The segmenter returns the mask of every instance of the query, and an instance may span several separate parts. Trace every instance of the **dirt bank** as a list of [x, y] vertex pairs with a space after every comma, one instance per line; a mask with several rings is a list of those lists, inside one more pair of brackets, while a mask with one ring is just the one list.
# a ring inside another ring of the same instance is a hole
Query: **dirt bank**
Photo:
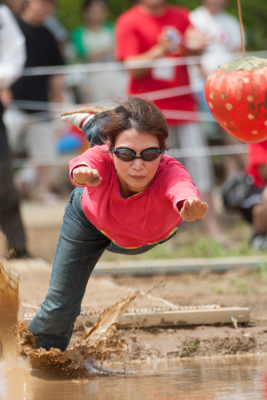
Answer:
[[[266, 295], [267, 289], [267, 272], [263, 268], [255, 271], [249, 271], [245, 269], [237, 271], [231, 271], [221, 274], [214, 273], [210, 274], [184, 274], [173, 276], [136, 277], [127, 277], [111, 279], [114, 283], [123, 287], [129, 286], [146, 292], [150, 290], [150, 294], [166, 299], [174, 304], [183, 306], [209, 304], [219, 304], [224, 307], [232, 306], [250, 307], [251, 322], [236, 329], [233, 324], [219, 326], [173, 327], [164, 329], [156, 327], [152, 329], [136, 329], [128, 330], [120, 329], [120, 333], [127, 344], [128, 360], [141, 360], [163, 358], [217, 356], [239, 354], [250, 354], [265, 353], [267, 349], [267, 299]], [[75, 332], [72, 339], [74, 341], [83, 333]], [[113, 360], [118, 362], [118, 357], [114, 354]]]
[[[254, 326], [242, 327], [237, 330], [229, 326], [213, 327], [215, 326], [200, 326], [192, 328], [162, 329], [157, 328], [148, 330], [119, 330], [120, 333], [126, 344], [123, 360], [126, 361], [171, 358], [177, 357], [181, 358], [188, 357], [219, 356], [239, 354], [251, 354], [266, 353], [267, 345], [267, 324], [264, 326]], [[122, 357], [115, 354], [111, 357], [110, 361], [122, 361]], [[75, 332], [71, 341], [74, 342], [83, 334], [80, 332]]]

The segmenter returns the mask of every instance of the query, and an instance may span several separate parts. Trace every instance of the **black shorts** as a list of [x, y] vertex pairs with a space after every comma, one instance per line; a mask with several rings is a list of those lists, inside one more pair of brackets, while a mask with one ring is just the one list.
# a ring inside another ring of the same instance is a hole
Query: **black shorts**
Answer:
[[255, 205], [262, 202], [262, 193], [264, 189], [263, 188], [253, 187], [252, 193], [245, 199], [241, 201], [240, 207], [240, 211], [243, 216], [248, 222], [252, 223], [252, 210]]

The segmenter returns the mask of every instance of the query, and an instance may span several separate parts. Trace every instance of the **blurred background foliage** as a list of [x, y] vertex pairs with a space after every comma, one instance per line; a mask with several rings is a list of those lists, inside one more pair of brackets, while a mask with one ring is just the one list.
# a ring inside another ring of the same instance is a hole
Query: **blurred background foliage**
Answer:
[[[263, 50], [267, 49], [267, 0], [241, 0], [242, 14], [246, 35], [246, 48], [248, 51], [255, 50]], [[58, 5], [57, 16], [64, 26], [70, 31], [83, 23], [83, 15], [82, 10], [83, 0], [58, 0]], [[119, 15], [131, 7], [135, 3], [131, 0], [108, 0], [109, 8], [110, 11], [108, 20], [114, 22]], [[184, 6], [192, 10], [200, 5], [200, 0], [170, 0], [168, 3]], [[237, 0], [230, 0], [227, 10], [234, 16], [238, 17]]]

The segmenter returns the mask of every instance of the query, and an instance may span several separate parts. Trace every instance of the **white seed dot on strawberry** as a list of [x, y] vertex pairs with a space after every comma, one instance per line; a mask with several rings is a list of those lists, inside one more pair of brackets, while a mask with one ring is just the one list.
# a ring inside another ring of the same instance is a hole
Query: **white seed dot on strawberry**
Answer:
[[[206, 99], [213, 116], [217, 121], [229, 134], [243, 142], [248, 143], [253, 143], [267, 140], [267, 120], [266, 115], [267, 105], [266, 101], [267, 83], [267, 60], [262, 58], [254, 57], [247, 57], [229, 62], [218, 67], [206, 80], [204, 91]], [[209, 102], [211, 102], [213, 108], [211, 108]], [[258, 127], [260, 122], [262, 128]]]

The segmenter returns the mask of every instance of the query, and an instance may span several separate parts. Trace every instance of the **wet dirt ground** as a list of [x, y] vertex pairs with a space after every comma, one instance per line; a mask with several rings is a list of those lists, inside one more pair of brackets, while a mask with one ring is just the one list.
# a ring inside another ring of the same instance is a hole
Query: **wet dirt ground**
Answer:
[[[129, 362], [133, 360], [161, 359], [177, 357], [197, 357], [242, 354], [264, 354], [267, 350], [267, 329], [266, 306], [267, 275], [260, 271], [249, 271], [245, 269], [237, 271], [229, 271], [223, 274], [211, 273], [168, 275], [162, 275], [150, 277], [91, 277], [86, 292], [82, 305], [85, 316], [89, 309], [99, 312], [124, 298], [129, 297], [129, 288], [138, 290], [153, 296], [153, 304], [162, 305], [158, 299], [166, 300], [175, 305], [182, 306], [191, 306], [218, 304], [223, 307], [232, 306], [249, 307], [251, 319], [249, 324], [242, 325], [238, 324], [237, 329], [232, 323], [224, 325], [211, 326], [159, 327], [144, 329], [134, 327], [130, 329], [119, 329], [119, 333], [126, 343], [126, 350], [123, 354], [123, 359]], [[46, 263], [43, 267], [40, 260], [23, 260], [13, 264], [20, 276], [20, 295], [23, 305], [31, 305], [37, 308], [43, 300], [48, 289], [50, 274], [50, 266]], [[71, 345], [81, 338], [84, 328], [80, 323], [73, 335]], [[149, 300], [142, 297], [134, 307], [140, 308], [150, 306]], [[110, 356], [111, 361], [121, 361], [121, 357], [116, 354]], [[115, 289], [111, 286], [115, 284]], [[31, 311], [36, 312], [36, 308]]]
[[124, 335], [131, 344], [132, 352], [131, 358], [140, 359], [145, 359], [149, 356], [152, 359], [160, 358], [208, 356], [236, 354], [255, 354], [267, 352], [267, 299], [266, 295], [267, 287], [267, 281], [265, 276], [258, 272], [244, 270], [234, 271], [221, 274], [184, 274], [173, 276], [136, 277], [128, 277], [112, 279], [118, 284], [124, 286], [130, 285], [130, 287], [145, 291], [151, 290], [150, 294], [161, 297], [177, 305], [185, 306], [196, 305], [218, 304], [224, 307], [231, 306], [249, 307], [251, 319], [250, 323], [236, 329], [234, 325], [210, 326], [155, 328], [129, 331], [125, 331]]
[[[84, 298], [85, 306], [97, 307], [97, 303], [101, 303], [101, 308], [106, 307], [121, 299], [115, 296], [116, 290], [105, 297], [105, 293], [99, 293], [97, 282], [105, 279], [121, 287], [141, 290], [154, 296], [159, 297], [179, 306], [218, 304], [223, 307], [234, 306], [249, 307], [251, 319], [250, 323], [245, 326], [238, 326], [237, 330], [233, 324], [220, 326], [173, 327], [145, 329], [122, 330], [123, 337], [131, 349], [129, 360], [138, 360], [179, 357], [216, 356], [216, 355], [251, 354], [264, 353], [267, 348], [267, 273], [265, 265], [253, 271], [244, 269], [222, 273], [208, 273], [204, 271], [198, 274], [188, 273], [173, 275], [146, 276], [138, 277], [129, 276], [113, 278], [105, 277], [90, 279], [87, 291], [88, 295]], [[64, 206], [62, 202], [59, 206], [45, 207], [35, 204], [26, 205], [23, 212], [29, 248], [32, 255], [52, 262], [64, 210]], [[25, 301], [38, 307], [47, 292], [50, 273], [42, 273], [38, 266], [33, 270], [27, 269], [27, 260], [25, 260], [20, 286], [21, 297]], [[83, 332], [78, 331], [73, 334], [72, 342], [76, 340]], [[190, 236], [197, 235], [193, 229]], [[119, 361], [115, 356], [113, 361]]]
[[[81, 379], [70, 376], [62, 378], [54, 371], [42, 371], [30, 368], [22, 359], [12, 367], [0, 361], [0, 400], [22, 399], [29, 400], [59, 400], [78, 399], [107, 400], [111, 399], [132, 400], [172, 400], [176, 399], [197, 400], [256, 400], [267, 399], [267, 296], [267, 268], [263, 265], [254, 270], [244, 269], [222, 273], [208, 273], [204, 271], [198, 274], [188, 273], [173, 275], [143, 276], [139, 277], [127, 276], [114, 278], [108, 277], [92, 277], [89, 282], [83, 306], [102, 309], [119, 300], [123, 291], [107, 289], [101, 292], [99, 288], [105, 280], [123, 289], [137, 289], [180, 306], [219, 304], [224, 307], [229, 306], [250, 307], [251, 322], [244, 326], [238, 325], [238, 329], [232, 324], [217, 326], [168, 327], [156, 327], [149, 329], [117, 329], [119, 336], [125, 342], [122, 352], [110, 354], [109, 358], [103, 363], [103, 367], [123, 373], [100, 374]], [[32, 209], [32, 223], [27, 225], [27, 232], [30, 254], [50, 262], [52, 261], [60, 227], [61, 209], [56, 210], [49, 221], [46, 212], [38, 216], [40, 208]], [[51, 267], [41, 267], [42, 261], [26, 260], [20, 261], [20, 295], [23, 302], [38, 307], [47, 292]], [[77, 343], [83, 335], [83, 328], [74, 332], [70, 345]], [[101, 359], [97, 359], [98, 364], [102, 363]]]

